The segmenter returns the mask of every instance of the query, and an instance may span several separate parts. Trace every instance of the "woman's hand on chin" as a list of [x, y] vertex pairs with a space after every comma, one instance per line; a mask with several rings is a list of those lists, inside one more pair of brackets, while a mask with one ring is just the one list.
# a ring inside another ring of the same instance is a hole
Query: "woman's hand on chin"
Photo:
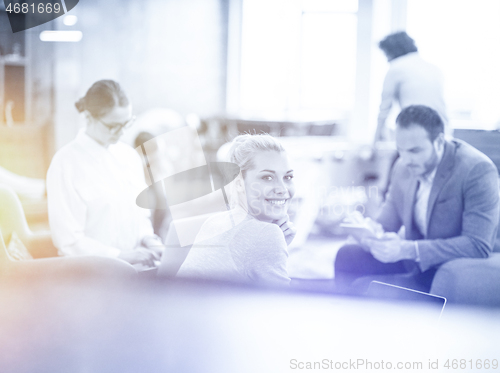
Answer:
[[284, 217], [278, 220], [273, 221], [273, 223], [278, 225], [283, 232], [284, 234], [285, 240], [288, 246], [292, 242], [296, 234], [297, 230], [294, 225], [289, 219], [289, 215], [285, 215]]

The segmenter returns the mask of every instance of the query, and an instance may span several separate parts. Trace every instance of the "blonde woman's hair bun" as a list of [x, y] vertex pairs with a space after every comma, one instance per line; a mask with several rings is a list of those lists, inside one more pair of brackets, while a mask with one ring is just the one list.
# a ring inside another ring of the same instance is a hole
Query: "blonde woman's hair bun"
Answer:
[[245, 176], [246, 171], [253, 167], [253, 159], [258, 153], [269, 151], [284, 152], [285, 150], [280, 142], [272, 136], [264, 133], [264, 134], [253, 135], [249, 134], [242, 134], [233, 139], [231, 147], [229, 151], [229, 160], [239, 166], [242, 172], [243, 176]]

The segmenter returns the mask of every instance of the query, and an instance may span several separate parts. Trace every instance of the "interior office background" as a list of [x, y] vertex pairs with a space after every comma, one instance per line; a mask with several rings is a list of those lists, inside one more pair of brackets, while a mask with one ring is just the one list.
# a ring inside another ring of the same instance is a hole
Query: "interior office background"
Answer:
[[[500, 51], [495, 46], [500, 45], [500, 3], [496, 0], [250, 0], [140, 0], [83, 0], [67, 14], [78, 17], [74, 24], [63, 17], [20, 33], [12, 34], [7, 24], [2, 25], [3, 52], [1, 58], [0, 165], [13, 172], [30, 177], [44, 178], [54, 152], [75, 137], [83, 122], [73, 104], [94, 81], [105, 78], [118, 80], [129, 94], [137, 115], [156, 108], [170, 108], [184, 117], [194, 113], [201, 118], [237, 118], [296, 123], [315, 122], [336, 124], [332, 135], [344, 136], [352, 142], [370, 143], [374, 134], [382, 84], [388, 63], [376, 43], [392, 31], [406, 30], [415, 39], [422, 57], [442, 68], [445, 75], [445, 95], [452, 128], [495, 129], [500, 125]], [[77, 42], [42, 42], [39, 35], [45, 30], [80, 31], [83, 37]], [[14, 95], [13, 126], [7, 127], [7, 103], [9, 94]]]
[[[446, 77], [446, 97], [452, 128], [497, 129], [500, 118], [500, 23], [500, 2], [496, 0], [224, 0], [82, 0], [69, 14], [77, 16], [77, 23], [65, 22], [65, 16], [13, 36], [7, 24], [0, 22], [0, 166], [20, 175], [43, 179], [55, 151], [73, 139], [83, 123], [73, 104], [97, 79], [110, 78], [120, 81], [133, 101], [135, 113], [139, 115], [155, 108], [170, 108], [184, 117], [194, 113], [204, 120], [211, 118], [250, 118], [273, 121], [336, 123], [330, 137], [344, 137], [352, 142], [370, 143], [374, 134], [382, 84], [388, 63], [376, 43], [389, 33], [404, 29], [415, 39], [423, 57], [441, 67]], [[281, 348], [284, 363], [290, 350], [302, 352], [299, 356], [316, 356], [332, 353], [343, 358], [352, 344], [360, 351], [369, 351], [368, 357], [385, 356], [387, 344], [381, 343], [378, 333], [365, 339], [351, 339], [337, 350], [329, 343], [311, 343], [318, 329], [332, 336], [339, 336], [339, 323], [329, 323], [339, 317], [322, 303], [312, 303], [310, 298], [301, 303], [283, 302], [272, 320], [286, 316], [278, 326], [269, 330], [260, 351], [273, 351], [276, 339], [267, 335], [292, 336]], [[414, 358], [414, 349], [408, 347], [416, 335], [427, 342], [430, 351], [445, 339], [448, 356], [489, 357], [487, 347], [494, 345], [496, 316], [483, 310], [471, 325], [471, 314], [455, 318], [428, 341], [429, 324], [410, 323], [420, 333], [388, 334], [399, 359]], [[228, 341], [243, 341], [245, 354], [255, 360], [255, 354], [248, 354], [248, 340], [240, 335], [254, 335], [263, 320], [236, 318], [232, 308], [216, 320], [233, 317]], [[39, 37], [43, 30], [82, 31], [82, 39], [77, 42], [42, 42]], [[303, 313], [303, 304], [312, 304], [324, 317], [297, 324], [296, 312]], [[22, 201], [29, 217], [46, 216], [44, 208]], [[45, 346], [60, 352], [46, 341], [53, 325], [61, 325], [60, 313], [56, 313], [46, 333], [39, 333]], [[9, 127], [6, 115], [7, 99], [15, 99], [12, 115], [14, 123]], [[408, 324], [400, 322], [407, 310], [391, 319], [392, 330]], [[289, 325], [298, 325], [304, 344], [294, 345], [297, 330], [288, 331]], [[255, 314], [255, 303], [243, 303], [237, 310], [247, 309]], [[157, 336], [157, 324], [151, 323], [147, 331]], [[68, 316], [62, 325], [73, 325], [76, 316]], [[152, 299], [141, 297], [134, 305], [148, 304]], [[25, 313], [19, 312], [21, 324], [26, 331]], [[460, 325], [470, 325], [465, 339]], [[81, 323], [81, 329], [88, 335], [87, 323]], [[73, 328], [61, 328], [65, 337]], [[126, 338], [120, 342], [124, 345], [131, 340]], [[370, 307], [377, 315], [382, 311]], [[375, 319], [371, 316], [362, 326]]]

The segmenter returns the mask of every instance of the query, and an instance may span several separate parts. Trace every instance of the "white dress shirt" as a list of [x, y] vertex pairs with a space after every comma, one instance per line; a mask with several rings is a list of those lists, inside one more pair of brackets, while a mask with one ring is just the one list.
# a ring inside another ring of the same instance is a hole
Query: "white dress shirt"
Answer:
[[91, 255], [117, 257], [121, 251], [133, 249], [140, 245], [144, 237], [154, 236], [150, 218], [150, 211], [136, 206], [137, 195], [146, 187], [141, 159], [134, 149], [123, 143], [112, 144], [105, 148], [87, 135], [84, 131], [80, 131], [77, 138], [59, 150], [54, 156], [47, 174], [47, 187], [49, 220], [54, 243], [62, 255]]
[[384, 125], [394, 101], [398, 102], [401, 110], [411, 105], [424, 105], [432, 108], [438, 112], [446, 127], [448, 120], [443, 92], [444, 80], [442, 73], [438, 67], [422, 59], [417, 52], [413, 52], [394, 59], [390, 62], [390, 66], [384, 80], [382, 96], [378, 120], [379, 125]]
[[426, 177], [419, 178], [419, 184], [416, 196], [414, 210], [414, 221], [417, 227], [421, 234], [425, 237], [427, 233], [427, 225], [426, 218], [428, 206], [428, 202], [434, 178], [436, 173], [436, 168], [431, 174]]
[[427, 216], [428, 204], [429, 198], [433, 183], [438, 167], [443, 155], [443, 149], [438, 154], [438, 161], [437, 165], [431, 173], [427, 175], [418, 178], [419, 186], [416, 194], [414, 210], [414, 221], [421, 234], [425, 237], [427, 236]]

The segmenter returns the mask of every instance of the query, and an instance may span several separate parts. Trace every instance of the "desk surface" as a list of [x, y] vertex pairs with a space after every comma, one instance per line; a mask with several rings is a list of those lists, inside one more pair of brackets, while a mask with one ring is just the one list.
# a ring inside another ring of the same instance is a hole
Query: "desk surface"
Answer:
[[486, 310], [449, 310], [437, 325], [436, 315], [424, 306], [391, 305], [327, 295], [284, 292], [221, 285], [156, 281], [141, 281], [106, 284], [97, 281], [40, 281], [18, 284], [2, 282], [0, 286], [0, 342], [2, 349], [0, 368], [1, 372], [65, 372], [215, 372], [262, 373], [290, 372], [290, 361], [316, 361], [324, 359], [341, 362], [351, 359], [367, 359], [371, 361], [422, 362], [426, 369], [429, 358], [442, 364], [448, 359], [458, 358], [475, 359], [498, 359], [500, 320], [495, 312]]

